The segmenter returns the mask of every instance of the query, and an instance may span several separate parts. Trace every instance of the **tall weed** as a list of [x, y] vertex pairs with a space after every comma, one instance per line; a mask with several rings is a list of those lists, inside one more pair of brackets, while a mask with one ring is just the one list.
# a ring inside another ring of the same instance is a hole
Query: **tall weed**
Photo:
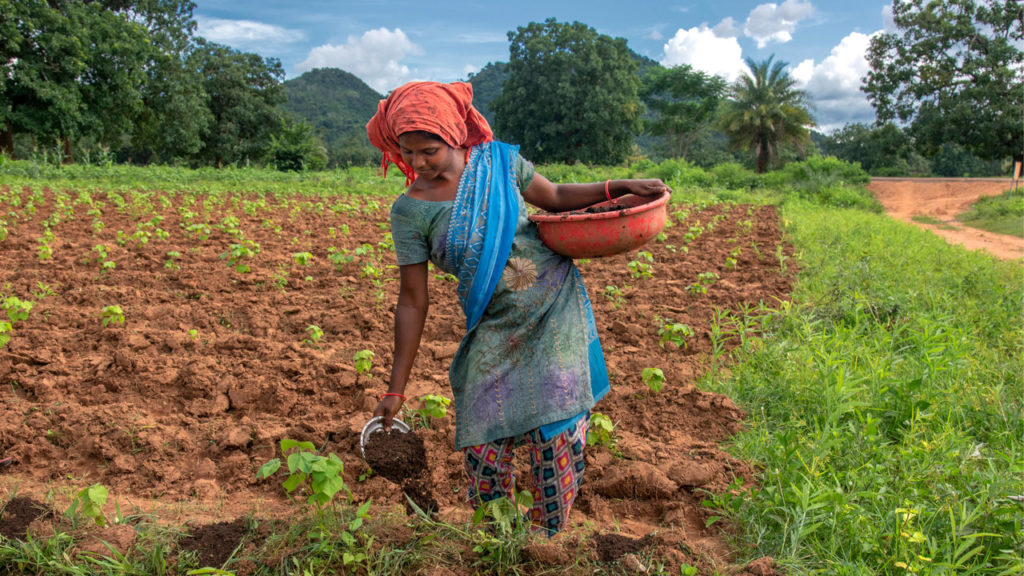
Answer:
[[1019, 265], [998, 262], [992, 257], [951, 246], [929, 233], [864, 211], [826, 209], [795, 200], [786, 204], [783, 215], [801, 261], [799, 285], [792, 302], [780, 306], [771, 317], [763, 347], [740, 349], [729, 381], [708, 383], [746, 405], [752, 416], [749, 430], [735, 438], [735, 452], [765, 466], [760, 486], [732, 519], [761, 553], [771, 554], [800, 573], [865, 574], [1019, 574], [1024, 567], [1021, 504], [1014, 499], [1024, 493], [1022, 351], [1024, 332], [1020, 319], [1024, 304]]

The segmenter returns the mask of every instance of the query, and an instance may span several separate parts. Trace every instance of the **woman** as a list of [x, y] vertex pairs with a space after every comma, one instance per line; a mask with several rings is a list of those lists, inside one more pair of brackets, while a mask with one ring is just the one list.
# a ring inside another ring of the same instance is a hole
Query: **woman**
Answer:
[[532, 165], [518, 156], [518, 147], [494, 141], [488, 124], [472, 105], [472, 85], [465, 83], [412, 82], [393, 91], [367, 125], [370, 141], [384, 153], [383, 167], [394, 162], [406, 176], [408, 189], [392, 204], [391, 226], [400, 273], [400, 288], [395, 315], [395, 351], [389, 387], [373, 414], [384, 418], [387, 430], [405, 399], [404, 394], [429, 310], [427, 261], [458, 278], [458, 296], [466, 316], [466, 332], [452, 362], [449, 375], [454, 398], [456, 422], [455, 445], [464, 452], [470, 499], [475, 505], [515, 493], [511, 453], [517, 445], [530, 444], [535, 490], [529, 517], [535, 527], [552, 535], [564, 527], [581, 482], [588, 410], [608, 391], [608, 378], [590, 304], [581, 276], [572, 261], [549, 250], [540, 240], [535, 225], [528, 220], [524, 201], [550, 212], [578, 209], [626, 194], [657, 195], [668, 189], [660, 180], [621, 180], [589, 184], [554, 184], [535, 172]]

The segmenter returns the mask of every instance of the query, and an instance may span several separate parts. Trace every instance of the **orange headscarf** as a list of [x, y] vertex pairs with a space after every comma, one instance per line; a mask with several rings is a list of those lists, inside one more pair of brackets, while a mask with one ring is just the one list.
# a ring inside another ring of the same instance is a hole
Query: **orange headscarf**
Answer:
[[412, 131], [425, 131], [439, 136], [449, 145], [455, 148], [465, 148], [493, 140], [493, 134], [487, 120], [472, 106], [473, 86], [465, 82], [444, 83], [432, 82], [410, 82], [395, 89], [386, 99], [379, 102], [377, 112], [369, 121], [366, 126], [370, 142], [384, 153], [382, 168], [386, 171], [389, 162], [395, 164], [406, 175], [407, 185], [416, 177], [412, 168], [402, 160], [398, 140], [401, 134]]

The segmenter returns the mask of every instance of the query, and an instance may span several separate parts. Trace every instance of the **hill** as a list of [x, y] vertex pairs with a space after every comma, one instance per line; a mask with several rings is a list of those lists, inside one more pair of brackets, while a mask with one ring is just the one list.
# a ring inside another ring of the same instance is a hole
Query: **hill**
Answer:
[[326, 145], [331, 165], [358, 164], [371, 162], [379, 155], [369, 143], [365, 130], [365, 124], [376, 111], [378, 102], [384, 97], [355, 76], [343, 70], [334, 68], [319, 68], [307, 72], [296, 78], [283, 82], [288, 99], [281, 107], [297, 120], [302, 120], [311, 125]]

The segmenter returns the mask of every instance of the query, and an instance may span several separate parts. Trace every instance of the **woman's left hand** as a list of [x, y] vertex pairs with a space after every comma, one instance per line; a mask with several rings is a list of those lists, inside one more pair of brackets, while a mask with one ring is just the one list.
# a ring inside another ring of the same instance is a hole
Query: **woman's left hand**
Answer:
[[672, 191], [661, 179], [635, 179], [633, 180], [621, 180], [618, 187], [620, 190], [624, 188], [630, 193], [639, 196], [655, 196], [667, 192], [671, 193]]

